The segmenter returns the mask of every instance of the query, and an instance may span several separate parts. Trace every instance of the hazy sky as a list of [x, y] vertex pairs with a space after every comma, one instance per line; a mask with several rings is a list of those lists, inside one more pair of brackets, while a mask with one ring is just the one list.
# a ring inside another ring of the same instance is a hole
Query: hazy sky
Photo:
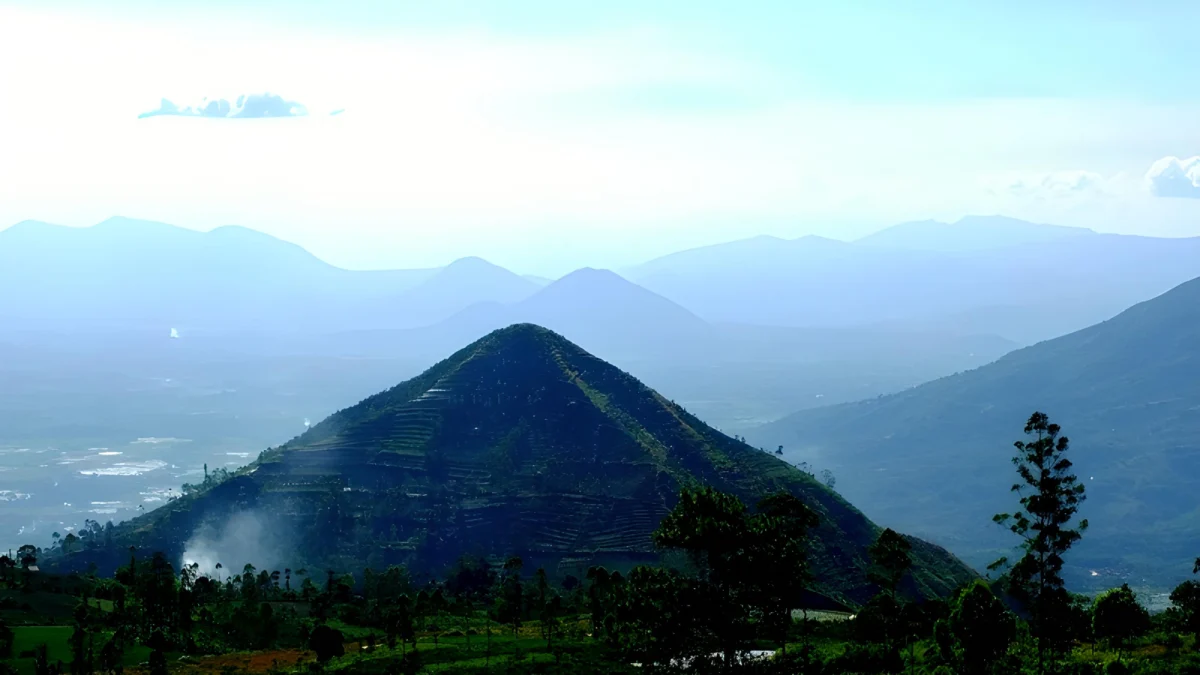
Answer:
[[[0, 228], [26, 218], [84, 226], [118, 213], [203, 229], [236, 222], [298, 242], [334, 264], [352, 267], [418, 266], [475, 254], [526, 272], [557, 273], [580, 265], [617, 266], [686, 246], [761, 234], [854, 236], [903, 220], [989, 212], [1105, 230], [1162, 235], [1200, 234], [1200, 161], [1200, 90], [1193, 86], [1196, 3], [1067, 2], [604, 2], [148, 2], [0, 2], [0, 221]], [[202, 110], [202, 99], [225, 99], [231, 112], [278, 109], [237, 105], [237, 98], [270, 92], [308, 115], [275, 119], [165, 115], [141, 118], [166, 99], [187, 114]]]

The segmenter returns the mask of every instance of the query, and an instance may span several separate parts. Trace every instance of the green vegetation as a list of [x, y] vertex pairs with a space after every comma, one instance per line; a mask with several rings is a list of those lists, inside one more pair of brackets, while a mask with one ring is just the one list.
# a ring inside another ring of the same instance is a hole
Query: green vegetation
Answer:
[[[669, 564], [637, 565], [625, 572], [594, 566], [581, 578], [528, 569], [521, 556], [497, 561], [465, 555], [433, 578], [418, 579], [401, 565], [354, 574], [327, 569], [322, 587], [307, 577], [297, 590], [291, 583], [293, 571], [256, 570], [250, 563], [226, 577], [201, 575], [195, 565], [175, 569], [162, 553], [141, 562], [134, 556], [109, 579], [76, 575], [62, 577], [11, 567], [0, 582], [0, 606], [18, 609], [0, 622], [0, 672], [36, 675], [115, 673], [271, 674], [340, 673], [347, 675], [398, 673], [744, 673], [977, 675], [1008, 673], [1194, 673], [1200, 670], [1200, 644], [1196, 640], [1197, 583], [1188, 580], [1177, 588], [1169, 611], [1151, 617], [1127, 585], [1088, 600], [1069, 593], [1058, 572], [1085, 529], [1077, 517], [1085, 493], [1072, 472], [1068, 441], [1044, 414], [1035, 413], [1025, 427], [1032, 440], [1016, 444], [1021, 512], [997, 516], [1017, 537], [1023, 555], [995, 582], [971, 579], [944, 600], [905, 591], [915, 571], [912, 540], [884, 529], [867, 548], [873, 595], [852, 614], [813, 608], [811, 565], [822, 517], [799, 496], [783, 491], [763, 497], [754, 507], [711, 487], [685, 487], [651, 536]], [[74, 611], [64, 617], [54, 596], [74, 599]]]
[[[183, 497], [125, 526], [87, 525], [77, 538], [45, 551], [29, 545], [0, 560], [0, 675], [215, 673], [626, 673], [725, 672], [818, 674], [1200, 673], [1200, 584], [1186, 580], [1171, 593], [1171, 609], [1152, 616], [1126, 584], [1091, 597], [1072, 593], [1064, 571], [1090, 530], [1082, 514], [1087, 494], [1063, 430], [1040, 412], [1029, 417], [1013, 457], [1017, 511], [993, 517], [1011, 533], [1018, 557], [996, 561], [1000, 577], [984, 582], [939, 548], [874, 525], [812, 476], [708, 427], [631, 378], [543, 329], [520, 327], [494, 334], [424, 375], [341, 413], [236, 474], [208, 477]], [[251, 562], [204, 569], [160, 551], [147, 556], [146, 543], [177, 545], [201, 517], [227, 517], [251, 508], [266, 508], [306, 544], [299, 553], [323, 571], [257, 569]], [[124, 559], [108, 577], [95, 564], [121, 552]], [[621, 544], [599, 548], [596, 536]], [[90, 572], [58, 573], [87, 564]], [[463, 552], [468, 540], [483, 551]]]
[[[270, 513], [272, 534], [290, 548], [285, 557], [311, 569], [358, 569], [403, 564], [417, 573], [436, 573], [464, 555], [521, 556], [528, 565], [578, 577], [597, 564], [624, 571], [660, 556], [651, 536], [685, 487], [706, 485], [751, 504], [782, 491], [800, 500], [819, 517], [810, 558], [814, 591], [846, 605], [864, 602], [873, 594], [867, 549], [881, 530], [826, 485], [765, 451], [719, 433], [624, 372], [591, 355], [555, 333], [532, 325], [518, 325], [489, 334], [413, 379], [337, 413], [294, 440], [263, 453], [255, 463], [232, 474], [207, 474], [204, 483], [188, 486], [183, 497], [68, 551], [60, 548], [43, 560], [43, 568], [61, 571], [80, 570], [92, 562], [105, 574], [124, 562], [129, 545], [181, 559], [185, 542], [198, 530], [227, 523], [240, 512]], [[941, 548], [910, 538], [914, 563], [905, 592], [926, 597], [942, 596], [973, 577], [973, 572]]]
[[870, 516], [887, 516], [889, 525], [947, 543], [970, 564], [982, 568], [1006, 548], [1006, 531], [979, 525], [994, 513], [1012, 509], [1006, 483], [994, 478], [1010, 470], [1001, 448], [1013, 421], [1027, 416], [1031, 407], [1054, 411], [1057, 422], [1074, 431], [1071, 441], [1087, 455], [1087, 469], [1079, 476], [1092, 494], [1104, 497], [1090, 502], [1088, 544], [1073, 555], [1063, 573], [1073, 584], [1097, 592], [1127, 577], [1165, 588], [1176, 581], [1174, 571], [1190, 564], [1200, 532], [1195, 495], [1195, 476], [1200, 475], [1200, 455], [1195, 452], [1200, 432], [1200, 349], [1200, 280], [1194, 280], [1087, 329], [1014, 352], [989, 365], [877, 399], [801, 412], [749, 434], [752, 442], [768, 447], [783, 445], [794, 462], [798, 456], [835, 471], [841, 493]]

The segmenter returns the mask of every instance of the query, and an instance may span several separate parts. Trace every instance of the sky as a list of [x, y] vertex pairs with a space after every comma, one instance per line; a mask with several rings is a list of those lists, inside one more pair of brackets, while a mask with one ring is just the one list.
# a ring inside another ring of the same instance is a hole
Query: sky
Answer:
[[522, 272], [553, 275], [584, 265], [617, 268], [678, 249], [762, 234], [791, 237], [814, 233], [848, 240], [904, 220], [990, 214], [1154, 236], [1200, 236], [1200, 90], [1194, 87], [1191, 28], [1200, 17], [1196, 3], [1060, 2], [604, 2], [302, 2], [86, 2], [0, 0], [0, 167], [0, 228], [28, 218], [84, 227], [114, 215], [158, 220], [199, 230], [236, 223], [296, 242], [336, 265], [353, 268], [419, 267], [474, 254]]

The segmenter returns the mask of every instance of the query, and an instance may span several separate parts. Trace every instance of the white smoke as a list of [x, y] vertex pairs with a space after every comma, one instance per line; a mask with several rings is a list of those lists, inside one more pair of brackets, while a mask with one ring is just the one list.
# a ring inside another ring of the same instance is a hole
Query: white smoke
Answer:
[[[227, 578], [232, 574], [240, 574], [245, 564], [250, 563], [260, 570], [281, 570], [291, 564], [286, 546], [287, 534], [276, 529], [255, 511], [241, 511], [218, 523], [209, 523], [198, 528], [187, 543], [181, 561], [183, 565], [197, 564], [199, 573], [213, 577]], [[222, 569], [216, 570], [217, 563], [222, 564]]]
[[170, 338], [173, 339], [179, 339], [180, 335], [177, 329], [175, 328], [171, 328], [170, 331]]

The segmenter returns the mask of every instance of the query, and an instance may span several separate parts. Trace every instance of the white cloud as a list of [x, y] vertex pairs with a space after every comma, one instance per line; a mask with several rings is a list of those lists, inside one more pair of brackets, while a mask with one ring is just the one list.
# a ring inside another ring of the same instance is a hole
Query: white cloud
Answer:
[[1152, 194], [1159, 197], [1167, 197], [1200, 199], [1200, 156], [1194, 156], [1186, 159], [1170, 156], [1158, 160], [1152, 164], [1145, 176], [1146, 185]]
[[165, 98], [161, 99], [159, 108], [139, 114], [139, 118], [166, 116], [201, 117], [234, 119], [296, 117], [307, 115], [309, 111], [301, 104], [293, 101], [289, 101], [278, 95], [268, 93], [240, 95], [232, 101], [222, 98], [202, 99], [194, 105], [179, 105]]
[[984, 181], [992, 194], [1020, 199], [1045, 200], [1088, 199], [1111, 194], [1112, 183], [1121, 177], [1107, 178], [1096, 172], [1084, 170], [1058, 170], [1035, 172], [1013, 172], [989, 177]]

